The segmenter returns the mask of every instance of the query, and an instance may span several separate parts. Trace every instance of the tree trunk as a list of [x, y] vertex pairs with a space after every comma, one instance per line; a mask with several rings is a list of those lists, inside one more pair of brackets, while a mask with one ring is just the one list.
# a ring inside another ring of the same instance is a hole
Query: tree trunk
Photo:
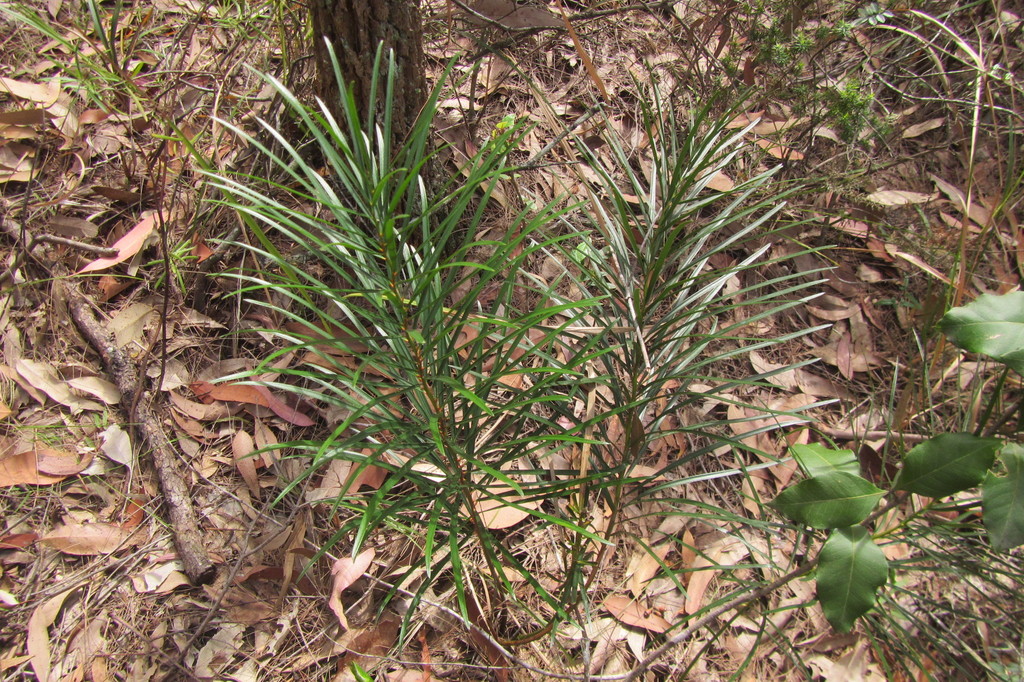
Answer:
[[[341, 102], [331, 60], [323, 40], [325, 36], [332, 44], [344, 79], [354, 95], [358, 110], [363, 117], [370, 111], [377, 116], [384, 91], [388, 50], [393, 50], [397, 68], [394, 97], [392, 143], [392, 150], [405, 138], [427, 97], [422, 42], [422, 27], [417, 0], [311, 0], [311, 11], [314, 33], [314, 50], [318, 74], [318, 93], [339, 122], [343, 119]], [[377, 46], [382, 43], [384, 49], [378, 101], [370, 102], [370, 89]]]

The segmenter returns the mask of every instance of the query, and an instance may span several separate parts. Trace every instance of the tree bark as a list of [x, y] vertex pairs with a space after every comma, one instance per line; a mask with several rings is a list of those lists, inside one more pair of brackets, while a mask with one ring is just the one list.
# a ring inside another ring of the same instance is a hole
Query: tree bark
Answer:
[[[311, 14], [314, 32], [314, 52], [318, 74], [318, 93], [338, 121], [343, 120], [342, 104], [330, 57], [323, 39], [327, 38], [334, 48], [346, 85], [350, 87], [361, 116], [381, 114], [380, 108], [384, 93], [388, 51], [393, 50], [397, 67], [393, 111], [392, 150], [405, 138], [427, 98], [422, 41], [422, 26], [417, 0], [311, 0]], [[375, 54], [380, 43], [384, 50], [376, 102], [370, 102]]]

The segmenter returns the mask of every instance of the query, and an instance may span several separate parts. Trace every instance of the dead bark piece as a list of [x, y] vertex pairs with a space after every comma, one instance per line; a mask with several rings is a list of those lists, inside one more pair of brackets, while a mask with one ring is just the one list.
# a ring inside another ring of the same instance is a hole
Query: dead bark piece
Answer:
[[[175, 544], [186, 574], [195, 586], [208, 583], [215, 577], [215, 567], [204, 549], [198, 521], [185, 481], [178, 469], [173, 448], [166, 436], [160, 419], [154, 410], [152, 396], [145, 389], [135, 364], [123, 351], [114, 344], [112, 336], [98, 321], [83, 296], [73, 287], [64, 283], [65, 295], [71, 315], [82, 334], [99, 354], [106, 370], [112, 377], [121, 393], [121, 404], [129, 413], [135, 404], [135, 415], [129, 414], [144, 447], [150, 450], [167, 510]], [[136, 401], [136, 395], [140, 390], [142, 394]]]

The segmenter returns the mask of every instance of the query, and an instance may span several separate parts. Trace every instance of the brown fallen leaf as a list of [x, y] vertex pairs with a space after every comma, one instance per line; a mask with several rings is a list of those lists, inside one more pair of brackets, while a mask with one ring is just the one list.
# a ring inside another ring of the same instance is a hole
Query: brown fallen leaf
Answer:
[[926, 132], [943, 126], [946, 119], [943, 117], [932, 119], [909, 126], [902, 132], [901, 136], [905, 139], [913, 138], [921, 135]]
[[49, 475], [39, 470], [39, 459], [35, 450], [29, 450], [0, 459], [0, 488], [22, 485], [52, 485], [65, 479], [66, 475]]
[[270, 427], [265, 424], [263, 420], [256, 418], [253, 423], [254, 429], [254, 440], [256, 448], [262, 451], [260, 456], [264, 466], [268, 467], [280, 460], [281, 454], [279, 450], [269, 449], [278, 444], [277, 439]]
[[628, 578], [628, 587], [634, 597], [639, 597], [646, 589], [648, 583], [657, 573], [661, 567], [661, 563], [672, 549], [673, 543], [666, 542], [653, 549], [653, 554], [644, 547], [639, 548], [630, 559], [627, 565], [626, 574]]
[[743, 128], [751, 124], [761, 120], [764, 113], [763, 111], [756, 111], [754, 112], [748, 112], [740, 114], [733, 118], [730, 122], [726, 124], [726, 129], [734, 129]]
[[96, 237], [99, 231], [99, 227], [94, 223], [84, 219], [60, 215], [52, 217], [47, 226], [47, 230], [57, 235], [67, 237], [73, 239], [90, 239]]
[[764, 138], [756, 138], [755, 143], [771, 156], [778, 159], [786, 161], [796, 161], [804, 159], [805, 155], [801, 152], [791, 148]]
[[343, 605], [340, 598], [343, 591], [349, 587], [365, 573], [371, 564], [375, 554], [375, 550], [371, 548], [362, 552], [355, 558], [344, 557], [337, 559], [332, 567], [333, 582], [328, 604], [337, 617], [343, 629], [348, 631], [348, 624]]
[[692, 615], [701, 609], [704, 596], [711, 582], [723, 567], [728, 567], [733, 565], [748, 554], [749, 550], [740, 539], [730, 536], [724, 536], [714, 543], [698, 556], [694, 563], [687, 589], [685, 611], [688, 615]]
[[131, 538], [133, 532], [122, 527], [103, 522], [83, 524], [76, 522], [69, 522], [40, 538], [39, 542], [66, 554], [79, 556], [106, 555], [136, 543]]
[[304, 427], [313, 425], [313, 420], [286, 404], [272, 393], [267, 387], [245, 384], [226, 383], [222, 384], [214, 384], [203, 381], [197, 381], [189, 385], [191, 389], [202, 402], [223, 401], [240, 402], [269, 408], [278, 416], [295, 425]]
[[172, 403], [176, 409], [186, 416], [199, 421], [215, 421], [228, 418], [238, 412], [239, 406], [235, 405], [231, 406], [214, 401], [207, 404], [191, 401], [172, 390], [168, 392]]
[[87, 452], [81, 455], [45, 447], [38, 447], [33, 450], [36, 456], [37, 468], [40, 473], [51, 476], [59, 476], [64, 477], [74, 475], [83, 471], [91, 464], [93, 457], [93, 452]]
[[69, 379], [67, 383], [72, 388], [76, 390], [93, 396], [101, 400], [108, 405], [115, 405], [119, 403], [121, 399], [121, 395], [115, 384], [99, 377], [93, 376], [86, 376]]
[[74, 587], [45, 601], [34, 610], [28, 620], [26, 649], [31, 657], [31, 665], [38, 681], [50, 681], [51, 661], [51, 650], [48, 629], [56, 620], [65, 600], [79, 588]]
[[710, 189], [721, 192], [726, 192], [730, 191], [734, 188], [735, 184], [731, 178], [721, 171], [716, 171], [712, 178], [711, 178], [706, 186]]
[[35, 109], [24, 109], [0, 112], [0, 125], [21, 126], [27, 126], [40, 125], [44, 123], [46, 119], [46, 110], [37, 108]]
[[104, 197], [123, 204], [132, 205], [137, 205], [143, 201], [144, 195], [138, 192], [111, 187], [101, 186], [95, 186], [90, 189], [92, 194]]
[[8, 93], [17, 98], [29, 100], [43, 105], [44, 108], [54, 104], [60, 96], [60, 87], [53, 83], [44, 84], [27, 82], [4, 77], [0, 77], [0, 92]]
[[28, 182], [33, 176], [33, 171], [35, 166], [36, 150], [27, 145], [16, 143], [0, 144], [0, 182]]
[[[517, 29], [557, 27], [562, 25], [562, 20], [543, 7], [531, 6], [525, 6], [519, 7], [514, 0], [478, 0], [471, 5], [474, 11], [498, 23], [508, 29]], [[479, 24], [485, 23], [482, 19], [470, 14], [469, 22]]]
[[[347, 651], [338, 664], [338, 670], [347, 671], [355, 663], [369, 672], [387, 660], [387, 655], [396, 642], [401, 624], [401, 618], [388, 611], [374, 625], [346, 632], [337, 643]], [[425, 671], [418, 676], [420, 680], [430, 679]]]
[[4, 536], [0, 536], [0, 550], [18, 550], [23, 549], [35, 542], [38, 538], [37, 533], [21, 533], [17, 534], [9, 534]]
[[[529, 510], [539, 508], [538, 500], [525, 501], [519, 496], [513, 493], [511, 487], [506, 484], [498, 482], [489, 486], [486, 494], [480, 491], [475, 491], [471, 496], [474, 507], [485, 527], [493, 530], [508, 528], [517, 524], [530, 516]], [[514, 507], [509, 504], [514, 504], [521, 508]]]
[[603, 609], [624, 624], [644, 629], [658, 634], [666, 631], [672, 626], [665, 618], [641, 606], [636, 600], [626, 596], [613, 594], [606, 597], [602, 604]]
[[937, 189], [947, 196], [951, 203], [959, 210], [963, 213], [967, 213], [970, 219], [979, 225], [987, 225], [991, 218], [991, 211], [977, 204], [972, 201], [968, 207], [967, 202], [967, 198], [964, 192], [952, 184], [933, 174], [929, 174], [929, 178], [935, 183]]
[[235, 465], [253, 496], [259, 499], [260, 493], [259, 480], [256, 465], [257, 460], [252, 454], [255, 449], [253, 438], [244, 430], [239, 430], [232, 439], [232, 449]]
[[[370, 464], [358, 470], [347, 484], [346, 489], [350, 491], [358, 491], [361, 486], [366, 486], [374, 490], [379, 489], [382, 484], [386, 479], [390, 472], [384, 468]], [[367, 454], [368, 450], [363, 453]]]

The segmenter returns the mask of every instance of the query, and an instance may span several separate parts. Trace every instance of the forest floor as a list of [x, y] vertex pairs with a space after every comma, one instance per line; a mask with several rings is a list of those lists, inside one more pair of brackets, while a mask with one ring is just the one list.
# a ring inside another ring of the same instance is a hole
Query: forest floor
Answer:
[[[209, 383], [267, 359], [274, 343], [225, 272], [250, 257], [224, 241], [249, 239], [236, 215], [215, 202], [198, 159], [217, 171], [259, 175], [258, 157], [223, 122], [257, 133], [257, 118], [283, 125], [280, 102], [258, 72], [271, 73], [307, 99], [313, 86], [307, 17], [300, 3], [175, 0], [15, 4], [0, 0], [0, 254], [0, 330], [0, 678], [48, 680], [356, 680], [352, 662], [386, 680], [471, 679], [622, 679], [685, 620], [724, 595], [730, 566], [758, 563], [747, 543], [700, 524], [675, 527], [655, 515], [618, 542], [590, 588], [597, 609], [585, 632], [564, 630], [504, 649], [462, 625], [458, 602], [438, 587], [399, 651], [400, 609], [377, 610], [372, 585], [400, 563], [397, 534], [374, 537], [379, 557], [350, 576], [338, 576], [343, 547], [318, 555], [339, 525], [327, 504], [351, 472], [341, 461], [309, 478], [298, 496], [277, 497], [305, 463], [252, 453], [279, 442], [322, 437], [334, 414], [311, 401], [298, 404], [246, 387]], [[779, 218], [791, 222], [790, 241], [773, 246], [772, 258], [797, 255], [792, 268], [825, 271], [814, 302], [760, 322], [759, 334], [776, 337], [821, 324], [810, 336], [732, 361], [734, 375], [753, 374], [818, 357], [818, 362], [774, 376], [745, 402], [765, 405], [764, 432], [748, 435], [760, 414], [739, 406], [737, 438], [779, 459], [793, 443], [825, 442], [854, 450], [872, 481], [886, 481], [907, 449], [937, 432], [971, 430], [996, 390], [999, 435], [1018, 433], [1020, 377], [1009, 377], [943, 343], [935, 325], [947, 309], [981, 295], [1018, 290], [1024, 269], [1024, 233], [1020, 226], [1021, 9], [994, 0], [959, 8], [948, 2], [887, 10], [874, 3], [598, 2], [515, 7], [507, 0], [481, 0], [472, 15], [459, 2], [423, 6], [428, 79], [435, 84], [452, 59], [454, 79], [443, 91], [435, 129], [452, 173], [511, 115], [532, 125], [512, 161], [544, 160], [517, 176], [519, 194], [540, 202], [585, 197], [594, 173], [577, 154], [577, 141], [608, 159], [611, 134], [634, 159], [649, 147], [637, 97], [653, 85], [695, 110], [717, 93], [738, 130], [752, 122], [743, 151], [708, 191], [719, 192], [779, 164], [778, 185], [802, 184]], [[808, 581], [769, 596], [771, 622], [738, 612], [724, 616], [650, 666], [642, 679], [1020, 679], [1024, 583], [1018, 551], [1005, 555], [994, 580], [973, 568], [937, 569], [917, 546], [886, 545], [889, 561], [924, 565], [888, 593], [907, 615], [887, 640], [867, 625], [839, 635], [827, 624]], [[687, 497], [756, 518], [773, 514], [750, 498], [769, 500], [787, 485], [796, 467], [783, 464], [736, 481], [694, 484]], [[530, 632], [499, 592], [486, 592], [472, 618], [502, 643]], [[560, 562], [549, 528], [533, 517], [513, 531], [542, 573]], [[194, 509], [193, 557], [184, 556], [174, 538], [190, 531], [172, 506]], [[811, 424], [768, 430], [778, 411], [806, 409]], [[518, 208], [503, 195], [488, 222], [497, 226]], [[387, 472], [370, 468], [355, 487], [373, 492]], [[686, 444], [665, 441], [656, 455], [669, 458]], [[754, 464], [726, 448], [727, 466]], [[175, 489], [159, 471], [178, 471], [183, 488]], [[686, 579], [667, 580], [665, 566]]]

